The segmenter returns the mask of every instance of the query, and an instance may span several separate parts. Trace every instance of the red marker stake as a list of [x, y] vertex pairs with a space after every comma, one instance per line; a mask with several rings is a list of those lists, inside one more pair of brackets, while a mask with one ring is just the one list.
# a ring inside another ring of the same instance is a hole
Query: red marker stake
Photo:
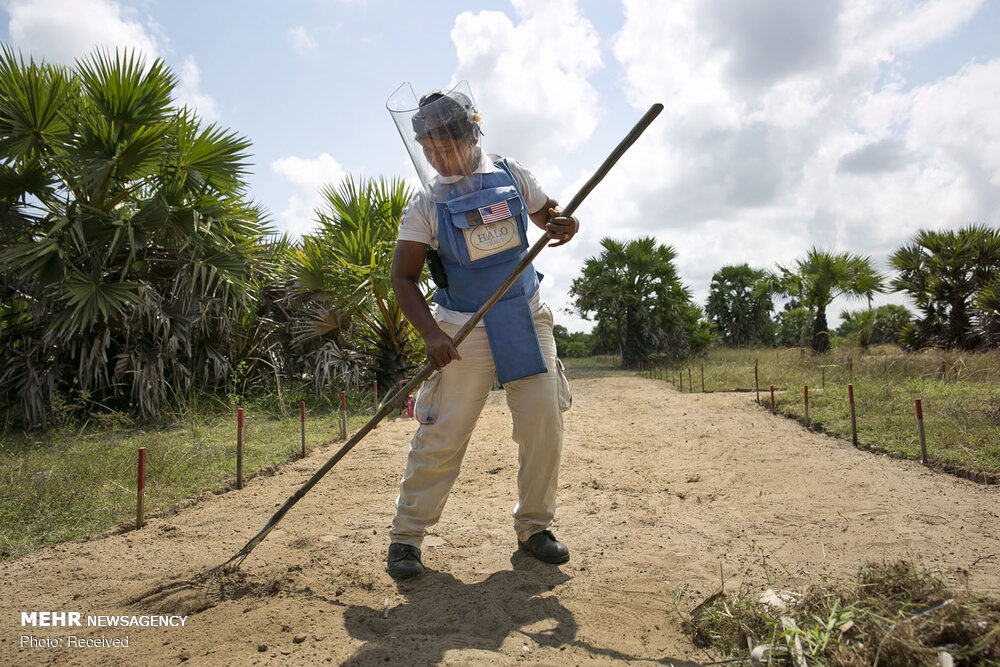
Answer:
[[301, 456], [305, 458], [306, 452], [306, 421], [305, 402], [300, 400], [301, 435]]
[[347, 419], [346, 396], [346, 391], [341, 391], [341, 432], [340, 436], [342, 440], [347, 438]]
[[850, 410], [852, 434], [852, 442], [856, 447], [858, 444], [857, 435], [856, 420], [854, 398], [853, 389], [853, 385], [849, 383], [848, 387]]
[[805, 426], [808, 430], [810, 421], [809, 418], [809, 409], [808, 388], [807, 384], [804, 388], [804, 416]]
[[237, 470], [237, 475], [236, 486], [239, 491], [243, 488], [243, 473], [242, 469], [243, 459], [243, 439], [244, 417], [244, 409], [239, 407], [237, 417], [238, 417], [237, 440], [237, 458], [236, 462]]
[[928, 460], [926, 446], [924, 425], [923, 423], [921, 399], [915, 399], [916, 416], [918, 425], [918, 431], [921, 454], [921, 461], [923, 465], [927, 465]]
[[946, 382], [947, 377], [946, 370], [946, 363], [947, 362], [943, 361], [941, 362], [941, 366], [942, 382]]
[[138, 449], [137, 489], [137, 502], [136, 525], [137, 530], [144, 525], [144, 497], [145, 475], [145, 460], [146, 448], [142, 447]]
[[412, 393], [408, 395], [406, 403], [406, 415], [409, 419], [414, 417], [414, 396]]

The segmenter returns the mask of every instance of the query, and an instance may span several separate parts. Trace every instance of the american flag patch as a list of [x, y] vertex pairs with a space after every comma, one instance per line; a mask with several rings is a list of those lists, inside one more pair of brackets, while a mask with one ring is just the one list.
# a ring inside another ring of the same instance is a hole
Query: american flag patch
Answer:
[[484, 224], [495, 222], [507, 218], [512, 217], [508, 205], [506, 201], [500, 203], [478, 209]]

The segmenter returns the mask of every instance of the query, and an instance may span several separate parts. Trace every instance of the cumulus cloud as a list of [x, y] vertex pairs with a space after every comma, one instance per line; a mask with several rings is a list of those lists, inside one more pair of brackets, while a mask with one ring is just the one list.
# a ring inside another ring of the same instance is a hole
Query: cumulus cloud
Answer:
[[9, 33], [14, 44], [24, 51], [43, 58], [48, 61], [68, 65], [92, 52], [96, 47], [115, 48], [135, 48], [150, 57], [158, 55], [159, 48], [155, 40], [133, 10], [110, 0], [75, 0], [72, 4], [61, 0], [11, 0], [7, 9], [9, 16]]
[[592, 249], [601, 236], [653, 235], [678, 249], [680, 270], [699, 300], [705, 300], [711, 273], [726, 264], [747, 262], [758, 267], [791, 262], [811, 246], [869, 254], [884, 268], [885, 257], [921, 227], [955, 227], [975, 221], [995, 223], [1000, 200], [1000, 61], [973, 64], [937, 81], [910, 80], [907, 56], [951, 35], [975, 14], [983, 0], [870, 2], [861, 0], [819, 3], [767, 0], [749, 5], [731, 0], [625, 0], [625, 23], [613, 41], [614, 55], [625, 69], [627, 99], [639, 111], [655, 101], [665, 102], [665, 112], [602, 185], [602, 195], [584, 204], [579, 215], [597, 223], [583, 245]]
[[213, 122], [219, 119], [218, 106], [214, 99], [203, 91], [201, 87], [201, 75], [200, 70], [194, 58], [189, 56], [184, 60], [179, 75], [179, 83], [174, 92], [175, 103], [179, 106], [185, 105], [196, 110], [203, 119], [209, 122]]
[[[159, 37], [160, 27], [149, 19], [143, 20], [135, 9], [120, 4], [111, 0], [75, 0], [69, 3], [64, 0], [11, 0], [7, 9], [9, 16], [9, 31], [13, 44], [24, 53], [50, 62], [71, 65], [77, 59], [86, 57], [100, 47], [109, 51], [134, 49], [146, 56], [147, 62], [157, 57], [162, 57], [167, 49], [165, 41]], [[200, 71], [194, 58], [189, 56], [183, 62], [178, 74], [179, 82], [174, 94], [177, 103], [195, 108], [202, 117], [210, 121], [219, 119], [218, 106], [214, 99], [202, 90], [200, 83]]]
[[284, 177], [297, 188], [289, 198], [286, 207], [279, 215], [282, 226], [290, 233], [298, 236], [309, 233], [316, 225], [315, 211], [321, 203], [320, 189], [327, 184], [335, 185], [343, 179], [347, 172], [332, 156], [325, 152], [314, 158], [304, 158], [293, 156], [281, 158], [270, 163], [272, 171]]
[[558, 171], [545, 159], [554, 151], [571, 150], [587, 140], [596, 126], [600, 112], [597, 93], [587, 78], [602, 67], [598, 34], [590, 22], [583, 16], [574, 0], [555, 0], [543, 3], [513, 0], [517, 22], [496, 11], [466, 12], [457, 16], [451, 35], [459, 62], [453, 81], [468, 80], [484, 117], [485, 147], [489, 150], [491, 136], [504, 137], [504, 152], [515, 155], [534, 167], [542, 178], [555, 176]]
[[319, 44], [315, 38], [305, 26], [296, 26], [288, 30], [288, 36], [291, 41], [293, 49], [297, 54], [304, 56], [314, 52], [318, 49]]

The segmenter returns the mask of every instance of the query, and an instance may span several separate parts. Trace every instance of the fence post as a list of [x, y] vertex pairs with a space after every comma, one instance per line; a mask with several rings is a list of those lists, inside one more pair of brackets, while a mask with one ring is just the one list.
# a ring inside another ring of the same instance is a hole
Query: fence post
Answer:
[[775, 400], [774, 391], [774, 386], [773, 383], [770, 387], [770, 396], [772, 414], [776, 412]]
[[809, 415], [808, 385], [804, 385], [804, 416], [805, 426], [808, 430], [810, 424]]
[[704, 363], [702, 362], [700, 366], [701, 366], [701, 390], [703, 394], [705, 392], [704, 371]]
[[242, 468], [243, 460], [243, 439], [244, 417], [244, 412], [243, 408], [238, 408], [237, 449], [237, 456], [236, 463], [237, 471], [236, 488], [240, 491], [243, 487], [243, 472]]
[[137, 487], [136, 529], [138, 529], [144, 526], [144, 497], [145, 475], [145, 461], [146, 447], [139, 447], [138, 452]]
[[347, 419], [346, 396], [346, 391], [341, 391], [341, 404], [340, 408], [341, 416], [341, 432], [340, 436], [342, 440], [347, 438]]
[[692, 375], [690, 367], [688, 367], [689, 391], [689, 393], [693, 393]]
[[924, 425], [923, 423], [921, 399], [915, 399], [916, 416], [918, 425], [918, 431], [921, 454], [921, 461], [923, 465], [927, 465], [928, 460], [927, 456]]
[[758, 362], [755, 357], [755, 368], [754, 366], [755, 383], [756, 401], [759, 405], [760, 402], [759, 395], [759, 383], [758, 366]]
[[301, 437], [301, 456], [304, 458], [306, 454], [306, 421], [305, 402], [300, 400]]
[[854, 400], [853, 385], [849, 383], [848, 387], [852, 435], [852, 442], [856, 447], [858, 444], [857, 435], [856, 420]]

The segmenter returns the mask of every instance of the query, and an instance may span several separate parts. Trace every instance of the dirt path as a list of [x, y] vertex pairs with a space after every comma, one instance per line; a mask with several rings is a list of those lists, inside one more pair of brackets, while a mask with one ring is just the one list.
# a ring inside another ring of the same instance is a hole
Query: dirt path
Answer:
[[[153, 519], [145, 529], [47, 549], [0, 567], [0, 664], [360, 664], [463, 664], [656, 662], [682, 664], [704, 660], [679, 633], [673, 591], [688, 585], [680, 607], [690, 609], [719, 586], [721, 572], [730, 591], [746, 581], [763, 589], [768, 577], [782, 585], [803, 585], [822, 576], [850, 577], [865, 560], [904, 557], [966, 579], [971, 587], [996, 592], [1000, 584], [1000, 490], [924, 470], [920, 465], [855, 450], [847, 443], [805, 431], [789, 420], [767, 414], [746, 394], [679, 395], [668, 384], [625, 376], [575, 381], [575, 407], [568, 414], [556, 533], [572, 550], [571, 562], [558, 569], [515, 553], [510, 514], [514, 501], [516, 448], [510, 440], [510, 418], [500, 392], [491, 397], [440, 525], [425, 541], [425, 563], [431, 570], [422, 580], [397, 587], [382, 569], [387, 533], [412, 421], [398, 420], [383, 424], [286, 516], [240, 569], [208, 590], [163, 587], [227, 560], [334, 450], [331, 446], [270, 476], [171, 516]], [[187, 615], [184, 627], [86, 627], [87, 615]], [[20, 611], [80, 611], [84, 628], [21, 628]], [[128, 647], [67, 648], [69, 635], [100, 640], [128, 639]], [[62, 648], [21, 647], [21, 634], [63, 642]]]

